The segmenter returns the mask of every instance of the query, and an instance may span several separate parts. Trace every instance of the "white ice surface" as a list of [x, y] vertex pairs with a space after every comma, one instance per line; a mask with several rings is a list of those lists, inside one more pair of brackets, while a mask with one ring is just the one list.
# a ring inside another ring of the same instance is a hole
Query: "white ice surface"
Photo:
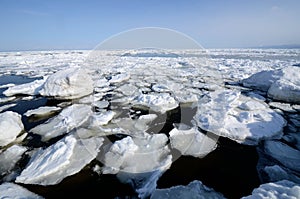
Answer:
[[130, 79], [130, 75], [128, 74], [119, 74], [112, 76], [112, 77], [109, 81], [109, 83], [118, 83], [129, 80]]
[[160, 94], [141, 94], [134, 99], [134, 105], [137, 106], [142, 106], [147, 107], [154, 111], [163, 113], [170, 110], [175, 109], [179, 105], [177, 101], [171, 96], [167, 93], [162, 93]]
[[17, 145], [13, 145], [4, 151], [0, 153], [0, 175], [2, 175], [8, 172], [13, 169], [16, 163], [21, 159], [23, 154], [27, 149], [26, 147], [21, 146]]
[[3, 146], [5, 146], [10, 143], [16, 140], [17, 136], [22, 132], [24, 128], [23, 124], [21, 120], [21, 116], [18, 113], [10, 111], [7, 111], [3, 113], [0, 113], [0, 147]]
[[245, 199], [299, 199], [300, 193], [300, 185], [292, 182], [290, 181], [285, 180], [281, 181], [271, 183], [268, 183], [260, 185], [260, 187], [253, 190], [252, 195], [245, 197], [242, 198]]
[[198, 131], [199, 130], [195, 128], [187, 129], [181, 129], [175, 128], [169, 132], [170, 136], [170, 141], [172, 148], [174, 148], [180, 151], [182, 155], [188, 155], [196, 157], [203, 157], [205, 156], [214, 150], [217, 146], [217, 137], [213, 138], [211, 138]]
[[298, 177], [291, 172], [289, 172], [285, 170], [279, 166], [278, 165], [275, 165], [271, 166], [267, 166], [263, 169], [264, 171], [268, 176], [268, 180], [272, 182], [274, 182], [282, 180], [287, 180], [292, 181], [296, 183], [300, 184], [300, 177]]
[[14, 86], [9, 88], [2, 93], [7, 96], [11, 96], [20, 94], [29, 95], [38, 95], [40, 90], [41, 90], [47, 78], [44, 78], [40, 80], [36, 80], [32, 82], [19, 85]]
[[48, 106], [42, 106], [44, 107], [40, 107], [36, 109], [30, 110], [29, 110], [23, 114], [28, 117], [29, 117], [33, 115], [37, 116], [41, 116], [50, 114], [58, 111], [62, 109], [60, 107]]
[[112, 120], [116, 113], [113, 111], [106, 111], [104, 112], [96, 113], [91, 116], [90, 121], [91, 119], [90, 124], [90, 126], [95, 126], [93, 127], [98, 126], [105, 125], [107, 124]]
[[300, 151], [293, 148], [279, 141], [266, 141], [264, 145], [264, 150], [266, 154], [272, 157], [278, 161], [283, 165], [288, 168], [295, 171], [300, 172]]
[[248, 78], [243, 80], [243, 84], [244, 86], [266, 91], [268, 92], [268, 96], [273, 99], [288, 102], [296, 103], [300, 103], [300, 67], [293, 66], [289, 66], [278, 70], [267, 71], [263, 71], [255, 74]]
[[204, 97], [198, 104], [198, 110], [195, 118], [199, 127], [207, 131], [209, 131], [217, 135], [227, 137], [237, 142], [250, 145], [256, 145], [261, 140], [279, 138], [282, 136], [282, 130], [286, 123], [285, 119], [280, 115], [268, 107], [266, 103], [241, 95], [238, 91], [223, 90], [219, 90], [214, 92], [210, 93], [208, 97]]
[[128, 137], [121, 139], [123, 140], [116, 141], [105, 155], [104, 160], [104, 164], [103, 173], [106, 174], [108, 173], [115, 174], [117, 173], [117, 176], [121, 182], [130, 184], [136, 191], [139, 195], [140, 198], [144, 198], [150, 195], [154, 191], [156, 187], [156, 183], [159, 178], [171, 165], [172, 157], [169, 153], [170, 152], [166, 144], [168, 139], [166, 135], [162, 134], [156, 134], [152, 135], [144, 134], [144, 136], [134, 138]]
[[280, 78], [280, 79], [273, 83], [270, 87], [268, 91], [268, 96], [276, 100], [284, 101], [287, 102], [296, 103], [300, 104], [300, 67], [288, 67], [281, 70], [283, 74]]
[[62, 70], [57, 72], [49, 77], [45, 83], [41, 91], [40, 92], [41, 95], [46, 96], [53, 97], [59, 99], [74, 99], [82, 97], [91, 94], [93, 91], [93, 85], [94, 83], [90, 76], [89, 76], [85, 70], [78, 68], [70, 68], [68, 69]]
[[6, 183], [1, 184], [0, 187], [0, 198], [3, 199], [42, 199], [44, 198], [40, 196], [34, 193], [33, 193], [19, 185], [12, 183], [4, 182]]
[[27, 184], [50, 185], [57, 184], [63, 180], [66, 177], [77, 173], [93, 160], [98, 155], [99, 149], [103, 142], [103, 138], [92, 138], [80, 140], [76, 139], [73, 135], [69, 135], [56, 143], [45, 149], [41, 149], [34, 154], [27, 166], [17, 178], [15, 182]]
[[0, 107], [0, 112], [2, 112], [8, 109], [17, 105], [18, 104], [13, 103], [11, 104], [7, 104]]
[[34, 133], [42, 136], [42, 140], [45, 141], [63, 134], [68, 133], [75, 128], [76, 128], [80, 126], [85, 122], [86, 122], [92, 113], [91, 106], [82, 104], [74, 104], [64, 109], [56, 116], [50, 119], [44, 123], [37, 126], [31, 129], [30, 132]]

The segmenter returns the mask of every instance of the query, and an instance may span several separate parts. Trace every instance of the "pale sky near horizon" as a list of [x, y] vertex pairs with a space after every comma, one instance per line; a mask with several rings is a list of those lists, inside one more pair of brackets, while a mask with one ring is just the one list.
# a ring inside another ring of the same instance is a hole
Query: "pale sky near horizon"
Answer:
[[109, 0], [105, 1], [87, 0], [43, 0], [0, 0], [0, 51], [23, 50], [85, 49], [92, 49], [98, 44], [111, 36], [130, 29], [144, 27], [159, 27], [173, 29], [183, 33], [193, 38], [205, 48], [232, 48], [290, 44], [300, 44], [300, 0], [254, 0], [250, 1], [242, 0], [188, 0], [184, 1], [176, 0]]

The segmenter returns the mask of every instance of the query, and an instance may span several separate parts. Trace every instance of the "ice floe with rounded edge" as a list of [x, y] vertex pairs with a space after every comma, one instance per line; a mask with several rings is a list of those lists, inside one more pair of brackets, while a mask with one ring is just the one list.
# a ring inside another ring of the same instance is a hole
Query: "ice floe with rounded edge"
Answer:
[[103, 173], [106, 174], [108, 173], [115, 174], [117, 173], [117, 176], [121, 182], [130, 184], [134, 188], [138, 194], [140, 198], [144, 198], [150, 195], [154, 191], [156, 187], [156, 183], [159, 178], [171, 165], [172, 161], [172, 156], [168, 153], [171, 153], [167, 145], [168, 139], [166, 135], [162, 134], [158, 134], [150, 135], [145, 133], [139, 137], [132, 138], [128, 136], [118, 141], [117, 141], [111, 146], [109, 150], [105, 155], [104, 160], [104, 164]]
[[148, 130], [149, 126], [157, 117], [157, 115], [155, 114], [149, 114], [145, 115], [142, 115], [138, 118], [137, 119], [125, 118], [118, 118], [113, 120], [112, 123], [115, 124], [116, 124], [120, 131], [121, 132], [128, 135], [134, 135], [134, 134]]
[[62, 70], [57, 72], [50, 76], [49, 76], [42, 89], [39, 93], [43, 96], [52, 97], [59, 99], [73, 99], [80, 98], [87, 95], [91, 94], [93, 91], [93, 85], [94, 83], [90, 76], [89, 76], [85, 70], [78, 68], [70, 68], [68, 69]]
[[100, 88], [104, 87], [108, 87], [110, 84], [107, 79], [103, 78], [95, 80], [94, 85], [94, 87], [99, 87]]
[[139, 90], [138, 89], [136, 86], [135, 86], [131, 84], [126, 84], [122, 85], [115, 90], [118, 91], [127, 96], [131, 96], [132, 95]]
[[9, 172], [14, 168], [16, 164], [22, 157], [22, 156], [27, 149], [27, 148], [22, 146], [16, 145], [14, 145], [8, 148], [4, 151], [0, 153], [0, 176], [5, 174]]
[[269, 97], [273, 99], [287, 102], [296, 103], [300, 103], [300, 67], [290, 66], [278, 70], [268, 71], [264, 71], [257, 73], [242, 81], [244, 86], [261, 90], [266, 91]]
[[286, 112], [293, 113], [297, 112], [297, 111], [293, 109], [291, 105], [287, 103], [274, 102], [270, 102], [269, 105], [269, 106], [273, 108], [277, 108], [281, 110]]
[[28, 117], [29, 117], [33, 115], [36, 116], [43, 116], [51, 114], [61, 110], [61, 108], [60, 107], [50, 106], [44, 106], [40, 107], [36, 109], [29, 110], [23, 114]]
[[61, 140], [45, 149], [40, 149], [33, 155], [25, 169], [22, 172], [16, 179], [17, 183], [31, 184], [44, 185], [52, 185], [57, 184], [67, 177], [77, 173], [81, 170], [88, 164], [98, 155], [99, 149], [103, 142], [103, 138], [76, 139], [73, 135], [69, 135]]
[[48, 120], [44, 123], [37, 126], [31, 129], [30, 132], [34, 133], [35, 134], [41, 135], [42, 139], [42, 141], [47, 141], [55, 137], [65, 134], [78, 127], [85, 123], [92, 114], [91, 106], [82, 104], [74, 104], [64, 109], [56, 116]]
[[282, 181], [275, 182], [263, 184], [258, 187], [259, 188], [254, 189], [251, 195], [246, 197], [241, 198], [243, 199], [263, 199], [267, 198], [278, 199], [286, 198], [293, 199], [298, 199], [300, 195], [300, 185], [290, 181], [286, 180], [282, 180]]
[[91, 104], [94, 106], [100, 109], [103, 109], [108, 107], [110, 103], [108, 102], [110, 101], [95, 101]]
[[274, 82], [270, 87], [268, 91], [268, 96], [276, 100], [280, 100], [282, 101], [296, 103], [300, 103], [300, 68], [298, 67], [286, 67], [282, 69], [281, 69], [283, 74], [280, 78], [280, 79]]
[[279, 141], [265, 141], [264, 146], [264, 152], [268, 155], [280, 162], [281, 164], [290, 169], [295, 171], [300, 172], [300, 151], [293, 148]]
[[12, 101], [16, 99], [16, 98], [17, 97], [14, 96], [10, 97], [0, 98], [0, 103], [4, 103]]
[[283, 128], [286, 124], [285, 119], [280, 115], [268, 107], [266, 103], [252, 99], [252, 98], [241, 95], [239, 91], [220, 90], [210, 93], [201, 99], [198, 104], [198, 109], [195, 118], [198, 125], [201, 129], [211, 132], [217, 135], [229, 138], [239, 143], [250, 145], [256, 145], [260, 140], [280, 138], [282, 135]]
[[284, 169], [277, 165], [272, 165], [274, 166], [267, 166], [262, 170], [267, 174], [268, 178], [268, 181], [275, 182], [275, 181], [286, 180], [292, 181], [300, 184], [300, 178], [293, 174], [293, 172], [287, 171]]
[[164, 113], [167, 111], [172, 110], [178, 107], [179, 105], [178, 103], [170, 94], [166, 93], [154, 94], [141, 94], [136, 97], [135, 97], [133, 102], [134, 106], [137, 106], [141, 108], [145, 107], [149, 108], [154, 111]]
[[1, 198], [4, 199], [13, 199], [42, 199], [44, 198], [40, 196], [32, 192], [31, 192], [25, 188], [19, 185], [12, 183], [6, 182], [2, 184], [1, 183], [0, 188]]
[[15, 141], [16, 140], [18, 135], [22, 132], [24, 128], [23, 124], [21, 120], [21, 115], [18, 114], [18, 113], [10, 111], [7, 111], [3, 113], [0, 113], [0, 147], [3, 146], [5, 146]]
[[130, 74], [122, 73], [124, 74], [119, 74], [112, 76], [110, 80], [109, 79], [109, 83], [118, 83], [129, 80], [130, 78]]
[[205, 156], [214, 150], [217, 146], [217, 136], [209, 137], [209, 136], [202, 133], [195, 127], [189, 129], [185, 127], [181, 125], [176, 128], [176, 127], [169, 132], [170, 138], [171, 147], [180, 151], [182, 155], [188, 155], [196, 157], [201, 157], [201, 158]]
[[15, 84], [11, 83], [7, 83], [9, 84], [1, 85], [0, 86], [1, 90], [3, 88], [7, 88], [15, 86]]
[[17, 105], [16, 103], [11, 103], [13, 104], [7, 104], [0, 107], [0, 112], [2, 112], [8, 109]]
[[176, 199], [190, 198], [197, 199], [205, 199], [209, 198], [218, 199], [225, 199], [225, 198], [222, 194], [217, 192], [211, 188], [210, 188], [206, 186], [200, 181], [195, 180], [195, 181], [190, 182], [189, 184], [185, 186], [181, 185], [172, 187], [171, 188], [161, 189], [156, 189], [151, 196], [151, 199], [165, 199], [169, 198]]
[[113, 118], [116, 114], [114, 111], [104, 111], [106, 112], [95, 113], [91, 116], [90, 121], [90, 126], [99, 126], [108, 124]]
[[20, 95], [20, 94], [27, 95], [39, 95], [39, 92], [42, 88], [47, 78], [43, 78], [43, 79], [33, 81], [33, 82], [23, 84], [14, 86], [9, 88], [2, 93], [7, 96]]
[[267, 91], [274, 82], [280, 79], [281, 74], [282, 76], [282, 71], [280, 70], [275, 70], [271, 71], [263, 71], [256, 73], [249, 77], [243, 80], [242, 79], [243, 86], [256, 89], [258, 90]]

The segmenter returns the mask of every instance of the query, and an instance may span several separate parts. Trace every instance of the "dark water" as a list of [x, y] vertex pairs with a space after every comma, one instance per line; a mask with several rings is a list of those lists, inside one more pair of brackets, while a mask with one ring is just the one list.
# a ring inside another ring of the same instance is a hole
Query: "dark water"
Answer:
[[186, 185], [195, 180], [200, 180], [205, 185], [212, 188], [221, 193], [228, 198], [239, 198], [250, 194], [254, 188], [258, 187], [260, 183], [256, 167], [258, 159], [258, 155], [255, 147], [241, 145], [229, 140], [225, 138], [218, 138], [219, 145], [217, 149], [201, 159], [186, 156], [182, 156], [173, 163], [170, 169], [166, 171], [164, 175], [158, 180], [158, 188], [167, 188], [171, 186], [182, 185]]
[[[239, 198], [250, 194], [254, 188], [259, 186], [259, 180], [256, 168], [258, 157], [255, 147], [241, 145], [229, 140], [225, 138], [221, 138], [217, 141], [219, 145], [217, 149], [202, 159], [185, 156], [182, 156], [173, 163], [170, 169], [166, 171], [158, 181], [158, 188], [167, 188], [178, 185], [186, 185], [195, 180], [200, 180], [207, 186], [212, 188], [221, 193], [228, 198]], [[57, 185], [49, 186], [27, 185], [21, 185], [28, 189], [46, 198], [84, 197], [87, 198], [137, 198], [136, 194], [130, 186], [119, 182], [115, 175], [100, 175], [92, 171], [95, 164], [101, 164], [95, 160], [83, 169], [82, 171], [72, 176], [65, 178], [62, 182]], [[41, 106], [50, 105], [55, 105], [59, 102], [36, 96], [33, 100], [27, 101], [22, 100], [19, 96], [13, 103], [17, 103], [17, 106], [7, 109], [22, 114], [28, 110], [37, 108]], [[21, 76], [0, 76], [0, 85], [10, 83], [20, 84], [30, 82], [35, 80]], [[22, 118], [26, 131], [41, 123], [45, 122], [49, 118], [45, 118], [38, 120], [32, 120], [24, 116]], [[178, 120], [175, 116], [167, 125], [158, 128], [164, 130], [172, 128], [171, 123]], [[28, 147], [35, 147], [42, 143], [25, 142]], [[22, 163], [25, 166], [29, 159], [24, 158]], [[35, 142], [39, 142], [39, 139], [31, 139]], [[12, 102], [2, 104], [2, 105], [12, 103]], [[172, 119], [172, 115], [167, 117]], [[1, 95], [3, 90], [0, 90]], [[34, 136], [29, 134], [29, 137]]]

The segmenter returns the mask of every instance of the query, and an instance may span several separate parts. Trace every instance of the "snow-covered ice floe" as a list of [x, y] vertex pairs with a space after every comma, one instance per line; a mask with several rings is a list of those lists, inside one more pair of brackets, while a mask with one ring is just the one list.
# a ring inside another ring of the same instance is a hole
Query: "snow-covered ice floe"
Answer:
[[12, 183], [4, 182], [6, 183], [1, 184], [0, 187], [0, 198], [3, 199], [38, 199], [42, 199], [44, 198], [36, 194], [31, 192], [23, 187], [19, 185]]
[[16, 164], [22, 157], [22, 156], [27, 149], [26, 147], [17, 145], [13, 145], [4, 151], [0, 153], [0, 176], [5, 174], [9, 172], [14, 168]]
[[43, 116], [48, 115], [55, 112], [60, 111], [61, 109], [60, 107], [48, 106], [42, 106], [44, 107], [40, 107], [36, 109], [30, 110], [29, 110], [23, 114], [28, 117], [33, 116]]
[[282, 133], [283, 128], [286, 124], [285, 119], [280, 115], [268, 107], [266, 103], [252, 98], [241, 95], [239, 91], [225, 90], [218, 90], [209, 94], [201, 99], [198, 104], [198, 109], [195, 118], [199, 127], [204, 130], [211, 132], [217, 135], [229, 138], [239, 143], [250, 145], [256, 145], [260, 140], [280, 138], [283, 134]]
[[49, 76], [42, 89], [40, 92], [41, 95], [49, 97], [53, 97], [59, 99], [74, 99], [82, 97], [91, 94], [93, 91], [93, 85], [94, 83], [90, 76], [89, 76], [85, 70], [78, 68], [68, 68], [70, 69], [61, 70], [50, 76]]
[[11, 143], [16, 140], [18, 135], [22, 132], [24, 128], [23, 124], [21, 120], [21, 115], [18, 114], [18, 113], [10, 111], [7, 111], [3, 113], [0, 113], [0, 147], [5, 146]]
[[214, 150], [217, 146], [217, 136], [213, 137], [209, 137], [209, 136], [204, 134], [194, 127], [189, 129], [184, 129], [183, 127], [179, 126], [178, 128], [174, 128], [174, 129], [170, 131], [170, 141], [172, 148], [176, 149], [180, 151], [182, 155], [188, 155], [196, 157], [201, 157], [201, 158], [205, 156]]
[[32, 82], [19, 85], [14, 86], [9, 88], [2, 93], [7, 96], [20, 95], [38, 95], [40, 90], [41, 90], [47, 78], [47, 77], [40, 80], [36, 80]]
[[149, 108], [154, 111], [163, 113], [170, 110], [177, 108], [179, 104], [178, 103], [170, 94], [166, 93], [162, 93], [158, 94], [141, 94], [134, 99], [134, 106], [140, 107], [141, 108], [145, 107]]
[[268, 96], [273, 99], [287, 102], [296, 103], [300, 103], [300, 67], [290, 66], [291, 67], [286, 67], [282, 69], [269, 71], [263, 71], [253, 75], [250, 77], [242, 81], [244, 86], [254, 88], [260, 90], [267, 91]]
[[99, 138], [79, 139], [75, 138], [73, 135], [69, 135], [61, 140], [45, 149], [41, 149], [36, 152], [30, 160], [28, 164], [21, 174], [16, 179], [17, 183], [31, 184], [46, 185], [51, 185], [56, 184], [60, 182], [68, 176], [78, 173], [82, 169], [94, 159], [95, 159], [103, 142], [103, 138], [97, 137]]
[[211, 199], [209, 198], [218, 199], [225, 199], [225, 198], [222, 194], [215, 191], [213, 189], [206, 186], [200, 181], [195, 180], [185, 186], [181, 185], [165, 189], [156, 189], [151, 196], [151, 199], [182, 199], [186, 198], [201, 199]]
[[167, 144], [168, 139], [166, 135], [162, 134], [157, 134], [151, 135], [145, 134], [141, 134], [141, 137], [130, 138], [129, 136], [117, 141], [111, 146], [109, 150], [105, 155], [104, 159], [104, 163], [103, 174], [117, 174], [117, 176], [121, 182], [130, 184], [136, 191], [139, 195], [140, 198], [144, 198], [150, 195], [154, 191], [156, 187], [156, 183], [159, 178], [171, 165], [172, 160], [172, 156], [168, 147]]
[[289, 199], [299, 199], [300, 193], [300, 185], [287, 180], [283, 180], [283, 181], [268, 183], [260, 185], [260, 187], [253, 190], [252, 195], [245, 197], [242, 198], [245, 199], [263, 199], [267, 198], [274, 199], [280, 199], [284, 198]]
[[280, 162], [281, 164], [290, 169], [295, 171], [300, 172], [300, 151], [293, 148], [279, 141], [265, 141], [264, 146], [264, 152], [268, 155]]
[[281, 181], [282, 180], [287, 180], [300, 184], [300, 177], [297, 177], [294, 173], [289, 170], [285, 168], [283, 168], [278, 165], [273, 165], [271, 166], [267, 166], [263, 168], [264, 173], [266, 174], [268, 179], [267, 180], [271, 182]]
[[50, 119], [44, 123], [37, 126], [31, 129], [30, 132], [34, 133], [35, 134], [41, 135], [43, 141], [47, 141], [51, 139], [52, 138], [65, 134], [78, 127], [88, 120], [88, 119], [92, 114], [91, 106], [82, 104], [74, 104], [64, 109], [56, 116]]

